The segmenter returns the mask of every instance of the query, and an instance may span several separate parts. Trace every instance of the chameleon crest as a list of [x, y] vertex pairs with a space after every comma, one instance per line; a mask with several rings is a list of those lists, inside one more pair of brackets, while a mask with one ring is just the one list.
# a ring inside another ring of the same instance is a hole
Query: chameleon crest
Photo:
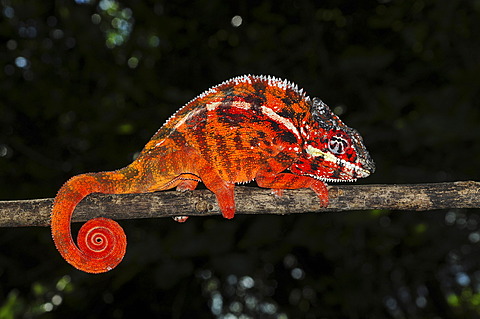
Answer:
[[270, 188], [279, 192], [284, 189], [310, 188], [317, 194], [321, 206], [328, 206], [328, 193], [325, 182], [336, 181], [353, 181], [367, 176], [374, 172], [374, 165], [358, 133], [344, 124], [321, 100], [309, 97], [293, 83], [270, 76], [253, 76], [249, 75], [234, 78], [209, 89], [182, 107], [161, 127], [146, 145], [136, 160], [126, 167], [115, 171], [83, 174], [73, 177], [62, 186], [55, 199], [51, 217], [52, 235], [57, 248], [64, 258], [75, 267], [86, 272], [97, 273], [108, 271], [121, 262], [126, 250], [126, 237], [121, 227], [113, 220], [102, 218], [92, 219], [82, 226], [78, 235], [78, 247], [73, 241], [70, 228], [71, 217], [76, 205], [87, 195], [94, 192], [116, 194], [152, 192], [175, 188], [179, 190], [194, 190], [200, 181], [215, 194], [221, 211], [225, 218], [233, 218], [235, 213], [234, 185], [255, 180], [260, 187]]

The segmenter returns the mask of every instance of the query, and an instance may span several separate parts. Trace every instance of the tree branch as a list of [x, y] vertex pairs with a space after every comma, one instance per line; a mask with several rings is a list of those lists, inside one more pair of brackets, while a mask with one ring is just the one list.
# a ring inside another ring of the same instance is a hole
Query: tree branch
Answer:
[[[274, 214], [279, 215], [296, 213], [327, 212], [376, 209], [421, 211], [452, 208], [480, 208], [480, 182], [467, 181], [461, 182], [391, 185], [341, 185], [329, 186], [330, 202], [328, 208], [320, 208], [318, 199], [310, 189], [285, 190], [282, 197], [274, 196], [270, 190], [253, 187], [236, 187], [235, 193], [237, 214]], [[214, 194], [206, 189], [182, 193], [174, 191], [170, 191], [142, 194], [114, 195], [93, 194], [88, 196], [77, 206], [73, 216], [73, 221], [78, 222], [101, 216], [116, 219], [152, 218], [181, 215], [194, 216], [206, 216], [220, 214]], [[37, 226], [48, 226], [53, 199], [41, 199], [10, 201], [0, 201], [0, 227]]]

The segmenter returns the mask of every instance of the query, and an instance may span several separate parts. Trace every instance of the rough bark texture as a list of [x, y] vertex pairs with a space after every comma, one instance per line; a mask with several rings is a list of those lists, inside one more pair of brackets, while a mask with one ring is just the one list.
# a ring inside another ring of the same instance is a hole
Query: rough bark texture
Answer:
[[[376, 209], [421, 211], [454, 208], [480, 208], [480, 182], [465, 181], [459, 182], [392, 185], [347, 185], [329, 186], [330, 205], [326, 208], [320, 208], [317, 198], [310, 189], [285, 190], [282, 197], [274, 196], [270, 190], [253, 187], [236, 187], [235, 193], [237, 214], [279, 214], [331, 212]], [[73, 222], [80, 222], [99, 216], [117, 219], [153, 218], [179, 215], [196, 216], [220, 215], [214, 194], [207, 190], [196, 190], [182, 193], [174, 191], [168, 191], [144, 194], [112, 195], [93, 194], [84, 199], [76, 208], [73, 218]], [[53, 199], [32, 199], [34, 200], [0, 201], [0, 227], [37, 226], [48, 226]]]

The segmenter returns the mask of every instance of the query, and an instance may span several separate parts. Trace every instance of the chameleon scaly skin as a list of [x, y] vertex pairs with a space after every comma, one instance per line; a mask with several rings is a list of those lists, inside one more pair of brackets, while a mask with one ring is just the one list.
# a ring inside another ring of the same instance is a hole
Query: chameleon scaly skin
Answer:
[[78, 248], [72, 240], [70, 225], [72, 214], [77, 204], [87, 195], [94, 192], [112, 194], [138, 193], [151, 192], [175, 188], [179, 190], [194, 190], [200, 181], [215, 194], [224, 218], [233, 218], [235, 213], [234, 184], [256, 180], [258, 186], [273, 189], [279, 194], [284, 189], [310, 188], [317, 194], [321, 206], [328, 206], [328, 193], [325, 181], [353, 181], [367, 176], [374, 172], [375, 167], [358, 133], [341, 122], [321, 100], [309, 97], [293, 83], [270, 76], [240, 76], [224, 82], [206, 91], [188, 103], [174, 114], [156, 133], [146, 145], [136, 160], [125, 168], [110, 172], [91, 173], [75, 176], [64, 184], [56, 196], [51, 216], [52, 235], [57, 249], [66, 260], [75, 267], [86, 272], [97, 273], [108, 271], [120, 263], [125, 253], [126, 237], [121, 227], [114, 221], [103, 218], [95, 218], [83, 225], [78, 235]]

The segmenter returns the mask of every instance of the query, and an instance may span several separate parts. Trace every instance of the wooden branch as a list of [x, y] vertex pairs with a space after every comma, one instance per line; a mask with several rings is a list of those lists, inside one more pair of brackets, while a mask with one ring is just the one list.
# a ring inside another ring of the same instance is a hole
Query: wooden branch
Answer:
[[[282, 197], [274, 196], [270, 190], [253, 187], [236, 187], [235, 193], [237, 214], [274, 214], [279, 215], [297, 213], [327, 212], [380, 209], [387, 210], [402, 210], [421, 211], [452, 208], [480, 208], [480, 182], [467, 181], [459, 182], [393, 185], [341, 185], [329, 186], [330, 205], [326, 208], [320, 208], [318, 199], [310, 189], [285, 190]], [[73, 221], [78, 222], [101, 216], [116, 219], [152, 218], [181, 215], [194, 216], [207, 216], [220, 214], [215, 197], [209, 190], [196, 190], [183, 193], [172, 191], [168, 191], [144, 194], [112, 195], [91, 194], [78, 205], [73, 216]], [[34, 200], [0, 201], [0, 227], [37, 226], [48, 226], [53, 199], [32, 199]]]

